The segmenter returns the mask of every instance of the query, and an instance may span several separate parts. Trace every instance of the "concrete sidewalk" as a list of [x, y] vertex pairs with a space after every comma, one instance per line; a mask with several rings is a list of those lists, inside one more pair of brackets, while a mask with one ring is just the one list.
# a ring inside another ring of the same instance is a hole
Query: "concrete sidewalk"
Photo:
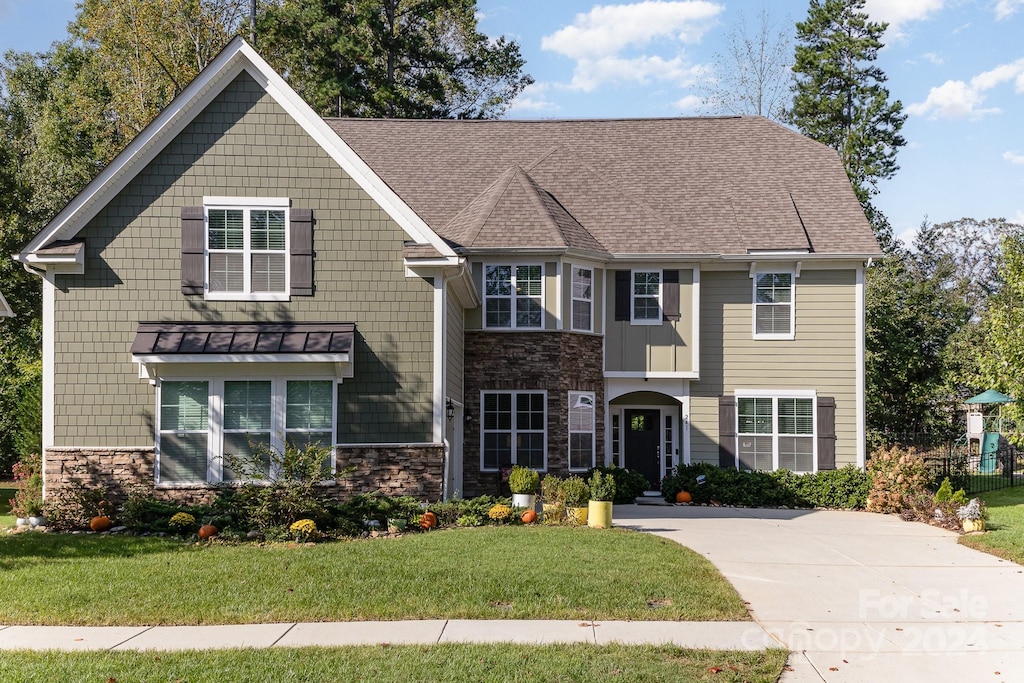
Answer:
[[635, 622], [613, 621], [589, 622], [543, 620], [527, 621], [501, 620], [420, 620], [416, 621], [297, 623], [239, 625], [122, 627], [0, 626], [0, 649], [65, 650], [173, 650], [393, 644], [482, 643], [511, 642], [533, 644], [572, 643], [675, 644], [683, 647], [740, 650], [756, 650], [780, 645], [754, 622]]
[[894, 516], [858, 512], [749, 509], [698, 507], [616, 506], [615, 524], [661, 535], [702, 553], [731, 581], [748, 604], [756, 621], [794, 653], [783, 682], [897, 680], [903, 683], [955, 680], [1024, 681], [1024, 567], [957, 544], [957, 534], [923, 524], [905, 522]]

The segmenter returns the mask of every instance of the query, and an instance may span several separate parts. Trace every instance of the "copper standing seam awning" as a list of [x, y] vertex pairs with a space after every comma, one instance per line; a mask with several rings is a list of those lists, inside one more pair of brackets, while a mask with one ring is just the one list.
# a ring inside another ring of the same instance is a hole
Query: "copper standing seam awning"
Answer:
[[142, 322], [139, 326], [131, 348], [132, 360], [140, 365], [140, 377], [151, 379], [157, 374], [150, 371], [151, 366], [167, 363], [230, 363], [245, 362], [268, 363], [332, 363], [339, 366], [339, 376], [350, 376], [355, 323], [290, 323], [284, 324], [234, 323], [190, 323]]

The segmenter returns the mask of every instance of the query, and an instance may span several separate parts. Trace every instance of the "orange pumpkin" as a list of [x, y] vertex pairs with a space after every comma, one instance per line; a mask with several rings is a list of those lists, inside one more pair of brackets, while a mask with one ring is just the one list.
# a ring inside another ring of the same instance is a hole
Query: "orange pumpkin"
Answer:
[[217, 527], [211, 524], [201, 526], [198, 532], [198, 535], [201, 540], [206, 540], [215, 536], [219, 533]]
[[94, 516], [90, 521], [89, 526], [92, 531], [99, 532], [105, 531], [111, 528], [112, 524], [108, 516]]
[[437, 526], [438, 521], [435, 513], [428, 511], [422, 515], [420, 522], [420, 527], [425, 530], [428, 530]]
[[679, 491], [676, 496], [676, 503], [688, 503], [692, 502], [692, 498], [691, 494], [687, 491]]
[[533, 509], [528, 509], [523, 513], [521, 518], [524, 524], [531, 524], [537, 521], [537, 514]]

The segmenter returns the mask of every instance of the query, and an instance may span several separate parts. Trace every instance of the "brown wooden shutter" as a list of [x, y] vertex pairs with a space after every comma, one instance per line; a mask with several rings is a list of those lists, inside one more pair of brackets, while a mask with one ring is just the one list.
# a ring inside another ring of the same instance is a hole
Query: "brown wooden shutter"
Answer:
[[676, 321], [680, 320], [680, 301], [679, 270], [664, 270], [662, 274], [663, 290], [663, 319], [666, 321]]
[[294, 296], [312, 296], [314, 288], [313, 275], [313, 218], [311, 209], [292, 208], [290, 212], [290, 294]]
[[817, 430], [818, 470], [836, 470], [835, 453], [836, 436], [835, 431], [835, 398], [818, 396], [817, 401]]
[[182, 207], [181, 212], [181, 292], [186, 295], [204, 295], [205, 262], [204, 264], [205, 232], [204, 207]]
[[719, 467], [736, 469], [736, 402], [734, 396], [719, 396]]
[[615, 273], [615, 293], [614, 316], [615, 321], [631, 321], [631, 271], [617, 270]]

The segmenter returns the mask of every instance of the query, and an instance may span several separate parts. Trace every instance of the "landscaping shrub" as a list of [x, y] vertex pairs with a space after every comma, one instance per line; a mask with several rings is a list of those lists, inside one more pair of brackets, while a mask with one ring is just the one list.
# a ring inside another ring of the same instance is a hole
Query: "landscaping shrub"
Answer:
[[89, 521], [96, 516], [106, 516], [116, 518], [115, 507], [111, 501], [108, 489], [104, 486], [87, 486], [77, 479], [69, 478], [65, 485], [52, 494], [48, 495], [44, 509], [49, 526], [58, 531], [69, 531], [89, 528]]
[[588, 478], [592, 476], [595, 471], [599, 471], [604, 475], [611, 475], [615, 484], [615, 491], [614, 504], [621, 504], [633, 503], [651, 485], [642, 474], [631, 470], [612, 466], [613, 467], [598, 467], [588, 471]]
[[[344, 534], [354, 536], [363, 532], [366, 528], [365, 521], [376, 520], [382, 528], [387, 528], [388, 519], [404, 519], [410, 522], [417, 521], [424, 510], [423, 504], [416, 499], [408, 496], [390, 497], [377, 492], [353, 495], [343, 503], [328, 505], [327, 509], [333, 519], [327, 524]], [[317, 523], [321, 529], [329, 528]], [[437, 514], [436, 507], [430, 507]]]
[[799, 500], [808, 505], [816, 507], [846, 509], [862, 509], [866, 507], [870, 486], [870, 479], [867, 473], [851, 465], [834, 470], [824, 470], [811, 474], [799, 475], [790, 473], [791, 478], [789, 482]]
[[38, 515], [42, 509], [43, 478], [42, 473], [42, 459], [38, 453], [33, 453], [23, 457], [11, 467], [15, 484], [15, 496], [9, 502], [12, 513], [17, 517], [26, 517]]
[[[244, 484], [228, 484], [222, 487], [221, 496], [231, 501], [231, 506], [237, 513], [237, 524], [266, 533], [274, 529], [277, 535], [287, 535], [288, 526], [301, 519], [311, 519], [322, 525], [331, 523], [321, 482], [345, 475], [344, 471], [333, 475], [330, 469], [330, 449], [316, 444], [300, 448], [288, 442], [282, 452], [262, 444], [252, 444], [253, 456], [244, 458], [232, 455], [225, 455], [225, 465]], [[267, 470], [269, 464], [269, 482]]]
[[880, 449], [874, 452], [867, 463], [867, 470], [871, 480], [871, 488], [867, 501], [867, 509], [872, 512], [897, 513], [912, 507], [919, 496], [926, 493], [929, 482], [929, 474], [921, 457], [912, 449], [906, 450], [894, 446], [887, 449]]
[[[821, 507], [855, 509], [865, 507], [869, 484], [867, 474], [852, 466], [809, 474], [797, 474], [784, 469], [772, 472], [742, 471], [731, 468], [723, 468], [707, 463], [678, 466], [673, 476], [665, 479], [662, 485], [662, 493], [667, 501], [674, 502], [679, 491], [688, 491], [697, 505], [711, 503], [749, 507], [768, 506], [807, 507]], [[698, 485], [698, 476], [704, 476], [704, 484]]]

